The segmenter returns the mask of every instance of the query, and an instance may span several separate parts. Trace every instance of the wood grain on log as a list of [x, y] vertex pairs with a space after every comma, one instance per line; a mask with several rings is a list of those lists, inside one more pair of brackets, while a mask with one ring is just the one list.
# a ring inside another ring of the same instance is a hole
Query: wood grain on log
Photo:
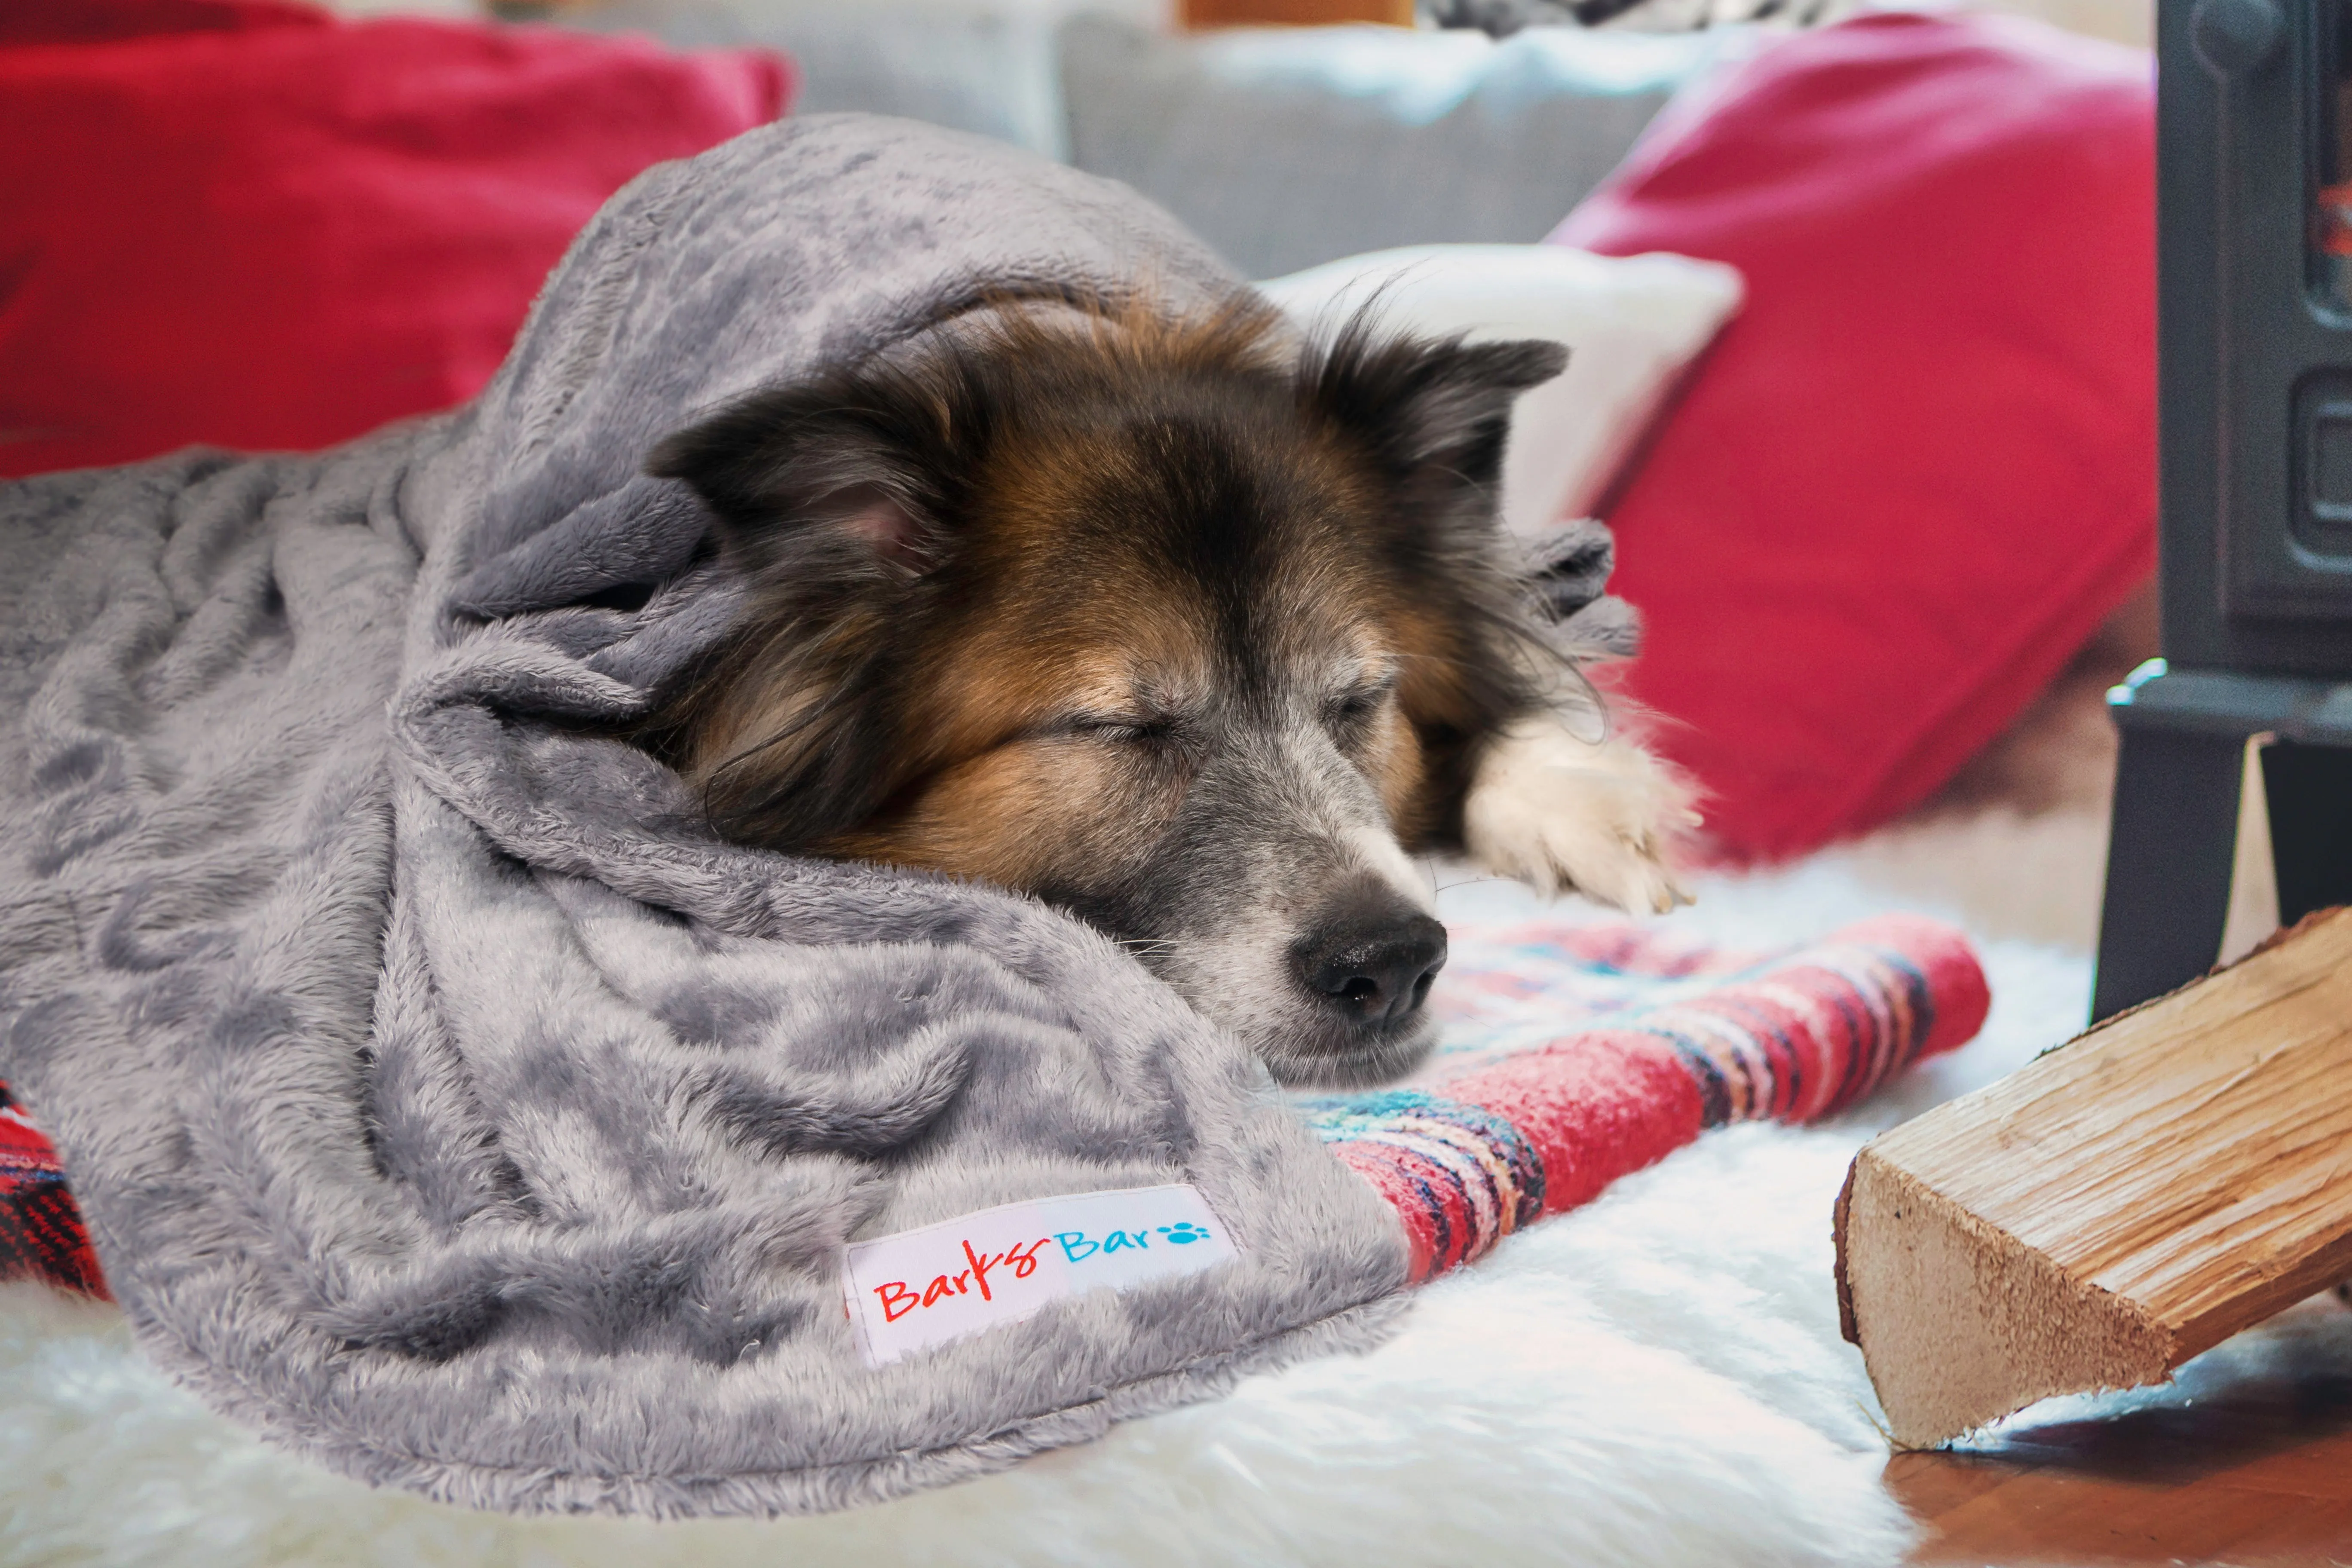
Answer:
[[1882, 1134], [1858, 1155], [1836, 1206], [1838, 1289], [1846, 1337], [1859, 1344], [1897, 1443], [1929, 1447], [2051, 1394], [2159, 1382], [2180, 1362], [2352, 1273], [2352, 910], [2319, 912], [2229, 968], [2106, 1022], [2003, 1080]]

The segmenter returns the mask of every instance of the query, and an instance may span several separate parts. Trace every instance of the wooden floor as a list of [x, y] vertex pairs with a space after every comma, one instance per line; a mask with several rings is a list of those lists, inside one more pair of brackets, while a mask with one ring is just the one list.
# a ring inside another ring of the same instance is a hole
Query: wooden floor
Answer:
[[1914, 1563], [2021, 1565], [2210, 1563], [2250, 1568], [2352, 1563], [2352, 1310], [2327, 1297], [2306, 1304], [2186, 1365], [2171, 1387], [2042, 1407], [1962, 1451], [1898, 1454], [1885, 1471], [1889, 1488], [1927, 1529]]

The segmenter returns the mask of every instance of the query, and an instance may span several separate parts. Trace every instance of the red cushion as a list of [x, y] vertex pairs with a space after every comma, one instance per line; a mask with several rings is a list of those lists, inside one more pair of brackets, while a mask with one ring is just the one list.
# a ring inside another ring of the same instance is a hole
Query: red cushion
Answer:
[[640, 39], [407, 18], [347, 24], [246, 0], [107, 0], [96, 6], [127, 27], [144, 18], [170, 31], [106, 42], [0, 47], [0, 110], [9, 151], [0, 161], [0, 475], [132, 460], [199, 441], [242, 448], [317, 447], [471, 396], [497, 367], [540, 284], [572, 235], [612, 192], [654, 162], [695, 153], [781, 113], [793, 82], [785, 61], [756, 51], [676, 54]]
[[1658, 742], [1711, 793], [1710, 827], [1722, 854], [1738, 859], [1787, 856], [1880, 823], [1924, 799], [2017, 713], [2153, 567], [2156, 506], [2152, 67], [2147, 55], [2002, 18], [1889, 13], [1793, 37], [1740, 67], [1703, 100], [1680, 106], [1551, 238], [1612, 255], [1665, 250], [1734, 263], [1748, 278], [1749, 303], [1718, 340], [1614, 506], [1622, 592], [1646, 616], [1645, 650], [1627, 679], [1633, 694], [1668, 718]]
[[333, 14], [306, 0], [11, 0], [0, 9], [0, 45], [86, 43], [159, 34], [197, 31], [235, 31], [270, 26], [332, 26]]

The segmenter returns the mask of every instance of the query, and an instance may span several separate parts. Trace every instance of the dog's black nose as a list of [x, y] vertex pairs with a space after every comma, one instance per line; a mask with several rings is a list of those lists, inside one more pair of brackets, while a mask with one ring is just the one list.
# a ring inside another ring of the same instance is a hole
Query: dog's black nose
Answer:
[[1297, 974], [1307, 990], [1352, 1022], [1367, 1027], [1402, 1023], [1421, 1006], [1447, 955], [1445, 929], [1434, 919], [1395, 900], [1356, 906], [1319, 923], [1292, 947]]

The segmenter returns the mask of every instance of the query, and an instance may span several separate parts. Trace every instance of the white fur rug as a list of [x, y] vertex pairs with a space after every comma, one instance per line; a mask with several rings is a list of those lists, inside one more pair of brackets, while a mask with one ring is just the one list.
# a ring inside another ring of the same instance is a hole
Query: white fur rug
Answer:
[[[1127, 1425], [1089, 1447], [1050, 1455], [1010, 1473], [882, 1507], [805, 1521], [677, 1524], [481, 1516], [368, 1489], [282, 1458], [212, 1415], [142, 1363], [114, 1311], [17, 1284], [0, 1292], [0, 1564], [425, 1564], [731, 1568], [734, 1564], [1129, 1564], [1428, 1565], [1480, 1562], [1587, 1564], [1885, 1564], [1902, 1557], [1912, 1529], [1878, 1481], [1887, 1454], [1858, 1355], [1840, 1340], [1831, 1278], [1830, 1206], [1852, 1153], [1871, 1131], [2011, 1068], [2079, 1028], [2089, 995], [2080, 877], [2097, 873], [2101, 825], [2090, 818], [2021, 825], [1990, 819], [1894, 832], [1768, 875], [1703, 880], [1697, 907], [1673, 917], [1720, 940], [1765, 944], [1815, 935], [1870, 912], [1904, 907], [1958, 919], [1978, 936], [1995, 998], [1984, 1036], [1832, 1126], [1807, 1131], [1747, 1125], [1711, 1135], [1578, 1211], [1507, 1240], [1486, 1264], [1429, 1287], [1399, 1337], [1370, 1356], [1323, 1360], [1249, 1382], [1228, 1399]], [[1528, 895], [1498, 883], [1449, 889], [1447, 913], [1485, 918], [1524, 907]]]

